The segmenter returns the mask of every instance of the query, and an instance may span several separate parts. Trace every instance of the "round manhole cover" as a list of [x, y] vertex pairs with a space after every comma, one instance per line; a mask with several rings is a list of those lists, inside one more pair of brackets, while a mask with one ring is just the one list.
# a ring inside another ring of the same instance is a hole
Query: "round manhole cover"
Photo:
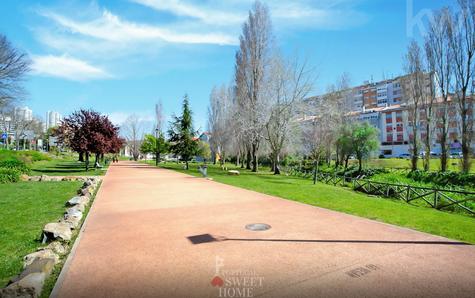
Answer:
[[244, 227], [247, 229], [253, 231], [264, 231], [270, 229], [271, 227], [270, 225], [262, 223], [252, 223], [254, 224], [249, 224]]

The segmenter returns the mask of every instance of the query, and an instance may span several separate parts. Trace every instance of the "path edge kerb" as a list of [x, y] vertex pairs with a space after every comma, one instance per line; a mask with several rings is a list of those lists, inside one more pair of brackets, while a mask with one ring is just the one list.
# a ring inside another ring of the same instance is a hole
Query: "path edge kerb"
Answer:
[[80, 228], [79, 233], [74, 242], [73, 246], [70, 251], [62, 268], [60, 273], [50, 294], [49, 298], [55, 298], [59, 297], [59, 293], [61, 289], [66, 276], [73, 259], [74, 259], [76, 251], [86, 227], [91, 213], [94, 207], [97, 198], [103, 190], [102, 186], [109, 172], [109, 167], [102, 179], [100, 183], [99, 188], [96, 192], [94, 198], [87, 214]]

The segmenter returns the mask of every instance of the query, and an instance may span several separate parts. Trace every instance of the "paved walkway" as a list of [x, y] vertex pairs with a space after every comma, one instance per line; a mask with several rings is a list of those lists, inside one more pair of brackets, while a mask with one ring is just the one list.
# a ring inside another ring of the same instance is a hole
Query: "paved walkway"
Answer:
[[[475, 297], [475, 247], [454, 242], [450, 240], [361, 218], [281, 199], [170, 171], [128, 162], [122, 162], [110, 167], [90, 213], [76, 248], [64, 269], [54, 293], [61, 297], [311, 297], [375, 296], [388, 297]], [[249, 231], [243, 227], [250, 223], [266, 223], [272, 226], [269, 231]]]

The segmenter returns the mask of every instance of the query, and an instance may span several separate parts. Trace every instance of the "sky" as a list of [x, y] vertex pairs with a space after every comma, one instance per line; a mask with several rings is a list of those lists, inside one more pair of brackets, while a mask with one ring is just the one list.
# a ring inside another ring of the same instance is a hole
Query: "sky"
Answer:
[[[32, 70], [25, 83], [28, 95], [22, 104], [31, 108], [34, 114], [42, 118], [49, 109], [66, 115], [80, 108], [91, 108], [109, 116], [113, 122], [120, 125], [130, 114], [136, 114], [145, 122], [152, 121], [156, 102], [161, 101], [167, 116], [180, 112], [183, 95], [188, 94], [193, 112], [196, 129], [206, 130], [209, 95], [213, 86], [232, 82], [235, 55], [242, 25], [253, 2], [248, 0], [77, 0], [0, 0], [0, 33], [6, 35], [12, 44], [28, 54], [32, 62]], [[276, 44], [287, 57], [297, 55], [315, 69], [317, 76], [311, 95], [321, 94], [343, 73], [349, 74], [353, 86], [371, 79], [375, 81], [399, 75], [403, 72], [403, 56], [412, 37], [420, 40], [425, 31], [423, 22], [430, 18], [430, 10], [456, 4], [454, 0], [271, 0], [263, 2], [269, 6]]]

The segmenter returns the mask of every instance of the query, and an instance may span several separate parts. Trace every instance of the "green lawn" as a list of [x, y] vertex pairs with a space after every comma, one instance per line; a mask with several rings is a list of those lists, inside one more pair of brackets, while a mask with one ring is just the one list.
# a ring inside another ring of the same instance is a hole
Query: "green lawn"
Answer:
[[[215, 166], [209, 164], [208, 173], [215, 181], [280, 197], [342, 212], [414, 229], [425, 232], [475, 244], [475, 217], [438, 211], [430, 208], [415, 206], [399, 201], [371, 196], [355, 192], [350, 189], [318, 183], [313, 185], [311, 179], [306, 179], [282, 175], [277, 177], [266, 170], [257, 174], [245, 170], [237, 169], [241, 171], [241, 176], [231, 176]], [[160, 165], [161, 167], [175, 170], [197, 176], [202, 176], [197, 170], [197, 164], [191, 164], [190, 171], [185, 171], [182, 164], [168, 163]], [[235, 169], [232, 165], [227, 169]]]
[[85, 168], [84, 163], [77, 161], [77, 158], [73, 157], [65, 157], [63, 158], [54, 158], [51, 160], [46, 160], [34, 162], [32, 166], [32, 170], [31, 175], [38, 175], [61, 176], [95, 176], [104, 175], [106, 171], [107, 167], [105, 166], [101, 169], [93, 169], [94, 162], [92, 161], [90, 162], [91, 168], [86, 172]]
[[21, 183], [7, 184], [0, 185], [1, 194], [0, 199], [0, 287], [4, 286], [8, 281], [12, 277], [20, 272], [22, 268], [22, 258], [29, 253], [36, 251], [37, 248], [41, 246], [40, 238], [42, 229], [46, 223], [56, 221], [63, 215], [65, 208], [65, 202], [76, 194], [76, 191], [80, 188], [81, 182], [19, 182]]

